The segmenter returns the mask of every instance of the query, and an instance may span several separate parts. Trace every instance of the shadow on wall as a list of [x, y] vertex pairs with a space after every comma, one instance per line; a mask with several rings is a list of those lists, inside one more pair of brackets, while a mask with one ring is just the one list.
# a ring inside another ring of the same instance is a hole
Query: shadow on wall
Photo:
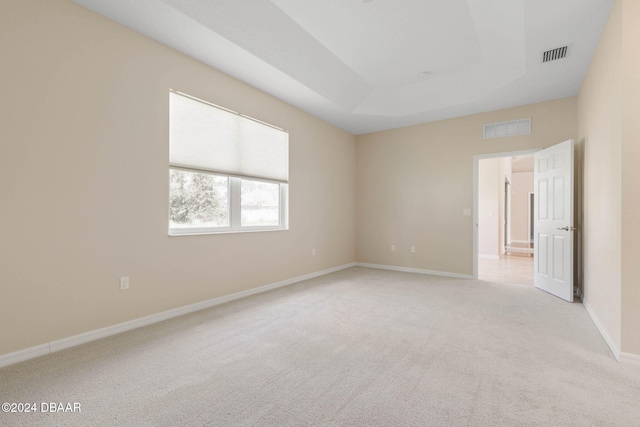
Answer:
[[575, 184], [574, 193], [574, 226], [577, 230], [574, 234], [574, 287], [577, 291], [578, 296], [582, 299], [584, 290], [583, 239], [583, 230], [584, 200], [583, 196], [584, 192], [584, 181], [583, 170], [585, 151], [585, 144], [586, 140], [583, 138], [575, 144], [574, 163], [574, 180]]

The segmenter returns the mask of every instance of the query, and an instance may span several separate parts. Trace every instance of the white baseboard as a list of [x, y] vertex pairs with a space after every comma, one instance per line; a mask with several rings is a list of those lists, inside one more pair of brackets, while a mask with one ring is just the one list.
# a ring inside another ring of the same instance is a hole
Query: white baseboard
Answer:
[[588, 304], [585, 304], [582, 292], [581, 293], [579, 288], [576, 296], [582, 303], [594, 324], [595, 324], [598, 330], [609, 347], [615, 359], [619, 361], [619, 362], [632, 364], [640, 366], [640, 356], [632, 353], [627, 353], [619, 351], [613, 343], [611, 339], [602, 326], [600, 322]]
[[456, 273], [445, 272], [403, 267], [375, 264], [356, 262], [355, 265], [361, 267], [380, 269], [422, 274], [434, 275], [450, 277], [466, 279], [471, 279], [474, 277], [472, 275], [468, 275]]
[[609, 347], [613, 355], [616, 360], [620, 361], [620, 351], [614, 343], [613, 341], [606, 331], [589, 305], [583, 301], [583, 305], [589, 315], [605, 341]]
[[510, 242], [510, 244], [513, 243], [525, 244], [529, 244], [532, 243], [528, 240], [513, 240], [513, 238]]
[[50, 347], [48, 343], [10, 353], [0, 356], [0, 368], [6, 366], [18, 363], [22, 361], [35, 358], [50, 353]]
[[478, 254], [478, 258], [480, 259], [484, 259], [499, 260], [499, 255], [482, 254]]
[[242, 298], [324, 275], [355, 266], [356, 262], [347, 264], [300, 276], [225, 296], [211, 299], [144, 317], [58, 340], [11, 353], [0, 355], [0, 368], [47, 354], [120, 333], [204, 309]]
[[638, 365], [640, 366], [640, 355], [638, 355], [630, 353], [621, 352], [619, 357], [619, 361], [622, 362], [631, 364]]

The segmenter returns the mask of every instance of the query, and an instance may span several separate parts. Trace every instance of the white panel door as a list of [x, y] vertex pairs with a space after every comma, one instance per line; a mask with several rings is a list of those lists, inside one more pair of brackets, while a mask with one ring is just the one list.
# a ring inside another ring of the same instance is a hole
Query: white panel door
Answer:
[[573, 140], [569, 140], [540, 151], [534, 154], [534, 190], [535, 194], [534, 213], [534, 283], [536, 287], [568, 301], [572, 302], [574, 293], [573, 284], [573, 177], [573, 161], [574, 147]]

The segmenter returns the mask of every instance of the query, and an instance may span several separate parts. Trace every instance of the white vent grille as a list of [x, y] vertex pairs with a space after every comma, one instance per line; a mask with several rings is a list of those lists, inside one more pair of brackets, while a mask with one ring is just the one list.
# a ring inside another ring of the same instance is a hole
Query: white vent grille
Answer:
[[555, 60], [564, 58], [567, 56], [568, 46], [564, 46], [562, 47], [550, 50], [543, 52], [543, 63], [549, 62]]
[[531, 134], [531, 118], [525, 118], [516, 120], [486, 124], [484, 126], [484, 139], [496, 138], [527, 134]]

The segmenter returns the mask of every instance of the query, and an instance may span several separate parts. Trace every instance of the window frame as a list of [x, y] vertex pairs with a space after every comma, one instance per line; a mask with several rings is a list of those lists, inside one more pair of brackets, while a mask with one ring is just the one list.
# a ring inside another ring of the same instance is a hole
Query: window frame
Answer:
[[[169, 236], [201, 235], [255, 232], [274, 231], [288, 230], [288, 182], [221, 173], [205, 170], [169, 165], [169, 171], [174, 170], [179, 170], [185, 172], [208, 174], [227, 178], [228, 192], [228, 211], [229, 225], [222, 227], [171, 227], [170, 212], [171, 194], [169, 193], [168, 201], [169, 211], [168, 219], [169, 223], [168, 232]], [[242, 180], [270, 183], [279, 185], [279, 204], [278, 225], [251, 226], [241, 226], [241, 186]]]

